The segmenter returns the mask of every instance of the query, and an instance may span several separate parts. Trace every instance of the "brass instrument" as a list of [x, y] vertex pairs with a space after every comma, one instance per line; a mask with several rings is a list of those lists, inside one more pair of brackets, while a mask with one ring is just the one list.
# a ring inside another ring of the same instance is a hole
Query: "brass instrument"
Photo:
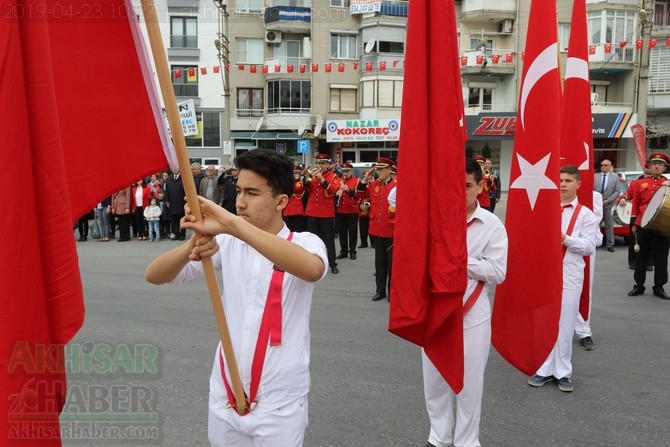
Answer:
[[301, 174], [304, 178], [306, 183], [308, 183], [312, 181], [320, 171], [320, 167], [316, 166], [312, 168], [311, 166], [307, 166], [301, 173]]
[[370, 205], [370, 203], [368, 199], [365, 199], [360, 202], [359, 207], [361, 211], [362, 216], [367, 216], [369, 211]]
[[483, 171], [483, 175], [486, 177], [490, 176], [491, 172], [489, 170], [485, 169]]

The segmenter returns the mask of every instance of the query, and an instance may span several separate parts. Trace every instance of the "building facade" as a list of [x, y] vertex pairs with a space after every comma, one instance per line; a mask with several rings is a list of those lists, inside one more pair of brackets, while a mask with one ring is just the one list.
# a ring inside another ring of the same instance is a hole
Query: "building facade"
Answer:
[[[403, 83], [406, 22], [410, 1], [317, 0], [223, 0], [227, 16], [224, 28], [229, 58], [220, 62], [214, 42], [221, 29], [221, 10], [210, 0], [166, 0], [157, 6], [178, 100], [194, 99], [201, 133], [186, 140], [191, 158], [204, 163], [227, 164], [238, 152], [257, 147], [285, 152], [297, 161], [310, 165], [316, 152], [327, 152], [339, 161], [366, 162], [381, 156], [397, 158]], [[670, 0], [587, 0], [591, 83], [594, 124], [595, 165], [603, 158], [610, 158], [617, 168], [635, 169], [637, 163], [630, 126], [638, 122], [646, 124], [649, 149], [667, 151], [670, 132]], [[467, 154], [490, 156], [503, 174], [503, 189], [507, 189], [516, 113], [530, 2], [518, 0], [456, 0], [461, 72], [468, 130]], [[572, 3], [566, 0], [558, 0], [560, 63], [565, 64]], [[223, 79], [229, 77], [230, 113], [224, 114]], [[229, 151], [224, 155], [224, 134], [230, 141]]]

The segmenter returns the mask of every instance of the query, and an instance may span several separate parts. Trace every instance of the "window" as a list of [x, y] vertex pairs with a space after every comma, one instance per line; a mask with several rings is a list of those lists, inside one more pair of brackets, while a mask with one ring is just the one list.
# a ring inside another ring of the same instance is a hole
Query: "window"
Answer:
[[283, 39], [279, 45], [274, 47], [272, 55], [273, 59], [276, 59], [283, 66], [290, 65], [288, 64], [297, 65], [301, 63], [306, 63], [307, 60], [301, 60], [301, 41], [293, 39]]
[[198, 97], [198, 66], [171, 66], [172, 79], [175, 95], [177, 96]]
[[190, 147], [221, 147], [221, 121], [219, 112], [199, 112], [197, 115], [198, 128], [200, 133], [196, 135], [185, 137], [187, 146]]
[[653, 18], [655, 26], [670, 26], [670, 0], [655, 0], [654, 7], [654, 13]]
[[401, 107], [402, 101], [403, 80], [372, 80], [361, 82], [361, 88], [362, 92], [361, 97], [361, 107], [380, 107], [397, 108]]
[[349, 0], [330, 0], [330, 6], [335, 7], [349, 7]]
[[331, 34], [331, 44], [330, 57], [337, 59], [356, 59], [357, 55], [356, 47], [357, 45], [357, 35], [347, 35]]
[[649, 138], [649, 148], [652, 149], [660, 149], [664, 150], [668, 148], [669, 144], [669, 138], [668, 136], [665, 136], [661, 137]]
[[330, 88], [330, 112], [356, 112], [357, 96], [357, 90], [355, 86], [351, 88]]
[[636, 12], [632, 11], [612, 10], [587, 12], [589, 44], [599, 44], [610, 43], [614, 44], [613, 49], [612, 62], [633, 62], [635, 53], [634, 48], [634, 44], [624, 48], [619, 48], [618, 43], [624, 41], [631, 41], [637, 30], [635, 29], [636, 19]]
[[649, 73], [650, 77], [649, 82], [649, 89], [650, 93], [670, 93], [670, 47], [659, 47], [650, 52], [650, 66]]
[[259, 88], [237, 88], [237, 117], [259, 117], [263, 116], [263, 89]]
[[570, 24], [560, 23], [558, 32], [559, 34], [558, 38], [559, 40], [559, 51], [567, 51], [569, 44]]
[[274, 80], [267, 83], [267, 114], [286, 113], [309, 113], [311, 108], [311, 86], [309, 81], [291, 80]]
[[376, 45], [378, 53], [385, 53], [404, 54], [404, 42], [395, 42], [379, 41]]
[[493, 42], [491, 39], [479, 39], [475, 38], [470, 40], [470, 51], [476, 51], [481, 50], [487, 57], [491, 57], [492, 54]]
[[490, 111], [492, 103], [492, 94], [493, 90], [490, 88], [471, 87], [469, 90], [468, 102], [467, 107], [480, 107], [484, 110]]
[[252, 64], [263, 64], [264, 61], [263, 56], [263, 39], [236, 38], [237, 63], [241, 64], [245, 63]]
[[261, 12], [263, 5], [263, 0], [235, 0], [235, 7], [237, 11], [244, 12]]
[[170, 45], [173, 48], [198, 48], [197, 35], [197, 17], [170, 17], [171, 28]]

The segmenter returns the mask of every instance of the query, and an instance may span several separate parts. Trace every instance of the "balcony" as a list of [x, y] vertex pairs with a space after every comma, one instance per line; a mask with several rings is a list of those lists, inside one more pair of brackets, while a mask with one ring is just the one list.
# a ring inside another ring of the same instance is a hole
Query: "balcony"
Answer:
[[402, 17], [407, 17], [408, 15], [409, 3], [406, 1], [382, 1], [381, 6], [381, 10], [375, 15], [380, 15]]
[[634, 69], [635, 57], [636, 51], [633, 44], [622, 48], [618, 45], [606, 43], [607, 44], [595, 44], [589, 46], [589, 71], [595, 73], [605, 73], [612, 74], [624, 71], [629, 71]]
[[264, 15], [264, 21], [267, 30], [290, 32], [311, 31], [311, 8], [307, 7], [281, 6], [275, 6], [273, 7], [266, 7]]
[[[311, 58], [285, 57], [275, 57], [277, 58], [266, 59], [265, 64], [268, 68], [267, 74], [306, 74], [311, 73]], [[304, 71], [300, 70], [304, 67]]]
[[514, 75], [516, 68], [516, 59], [519, 55], [512, 50], [506, 49], [493, 49], [487, 50], [467, 51], [461, 55], [460, 59], [461, 75], [490, 75], [505, 76]]
[[[401, 53], [369, 53], [361, 56], [359, 68], [360, 73], [374, 72], [379, 75], [379, 71], [385, 71], [394, 73], [394, 75], [403, 71], [405, 55]], [[383, 66], [385, 69], [381, 70]]]
[[492, 20], [516, 19], [516, 0], [498, 0], [494, 1], [488, 0], [463, 0], [461, 10], [461, 21], [466, 23], [487, 21]]

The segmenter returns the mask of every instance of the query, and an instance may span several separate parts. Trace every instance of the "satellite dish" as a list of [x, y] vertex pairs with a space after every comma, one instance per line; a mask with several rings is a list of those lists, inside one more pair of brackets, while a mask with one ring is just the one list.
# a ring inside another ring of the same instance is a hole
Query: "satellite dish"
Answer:
[[264, 117], [260, 117], [255, 127], [255, 131], [258, 132], [261, 128], [263, 124]]
[[321, 116], [317, 116], [317, 117], [314, 129], [314, 135], [319, 135], [321, 132], [323, 124], [323, 119]]
[[302, 136], [306, 129], [306, 125], [304, 122], [300, 124], [298, 128], [298, 134]]
[[376, 41], [375, 39], [371, 39], [370, 42], [369, 40], [365, 46], [364, 51], [366, 54], [371, 52], [373, 50], [376, 43]]

